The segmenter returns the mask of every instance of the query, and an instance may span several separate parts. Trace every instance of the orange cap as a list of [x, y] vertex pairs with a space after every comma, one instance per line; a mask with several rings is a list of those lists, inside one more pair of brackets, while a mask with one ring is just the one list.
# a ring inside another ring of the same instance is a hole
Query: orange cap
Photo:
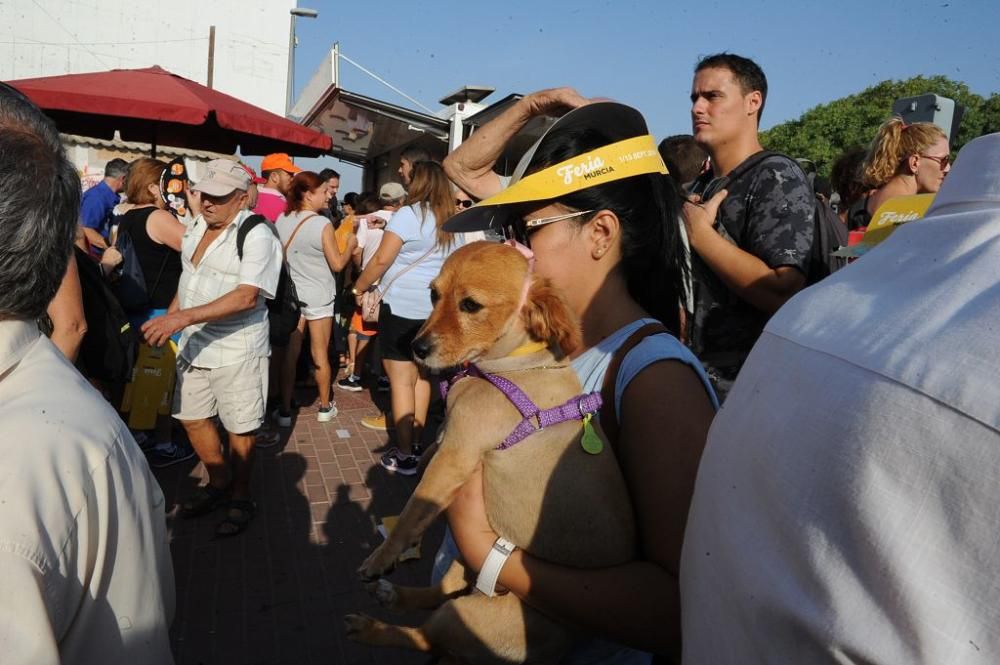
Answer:
[[299, 173], [302, 169], [296, 166], [291, 160], [288, 154], [284, 153], [274, 153], [265, 156], [261, 164], [261, 171], [264, 172], [274, 170], [283, 170], [293, 175]]

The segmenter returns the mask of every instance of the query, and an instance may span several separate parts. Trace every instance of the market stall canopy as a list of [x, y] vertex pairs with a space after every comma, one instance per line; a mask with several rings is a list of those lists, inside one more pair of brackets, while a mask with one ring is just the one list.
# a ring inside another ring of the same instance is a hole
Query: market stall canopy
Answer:
[[16, 80], [6, 82], [25, 94], [54, 120], [61, 132], [112, 140], [116, 129], [123, 140], [149, 143], [153, 145], [165, 145], [232, 154], [238, 149], [245, 155], [261, 155], [273, 152], [284, 152], [299, 156], [317, 156], [331, 152], [332, 137], [155, 66], [144, 69], [121, 69], [102, 72]]
[[[379, 156], [428, 137], [441, 144], [440, 151], [446, 150], [450, 123], [444, 119], [330, 86], [315, 101], [302, 118], [303, 125], [326, 133], [336, 138], [331, 154], [339, 159], [360, 165], [366, 165]], [[292, 117], [297, 114], [293, 108]]]

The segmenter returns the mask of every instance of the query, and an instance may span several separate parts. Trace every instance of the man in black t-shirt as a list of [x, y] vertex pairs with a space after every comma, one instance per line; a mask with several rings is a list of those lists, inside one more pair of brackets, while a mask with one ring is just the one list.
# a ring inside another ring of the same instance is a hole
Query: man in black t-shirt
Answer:
[[771, 314], [805, 285], [814, 233], [814, 195], [799, 165], [784, 156], [753, 157], [763, 149], [758, 140], [759, 119], [766, 99], [767, 81], [761, 69], [753, 61], [729, 53], [706, 57], [697, 65], [691, 95], [694, 139], [710, 154], [712, 170], [703, 174], [691, 188], [696, 202], [685, 204], [685, 216], [691, 245], [695, 308], [689, 339], [723, 398]]

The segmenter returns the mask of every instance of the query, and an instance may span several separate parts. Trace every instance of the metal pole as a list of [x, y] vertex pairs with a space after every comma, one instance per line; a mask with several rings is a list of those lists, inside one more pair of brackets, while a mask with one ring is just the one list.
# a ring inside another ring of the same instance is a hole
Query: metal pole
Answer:
[[209, 31], [208, 63], [207, 86], [209, 89], [213, 88], [214, 70], [215, 44], [215, 37], [216, 27], [212, 24]]
[[296, 16], [293, 12], [290, 17], [289, 48], [287, 78], [286, 101], [286, 116], [290, 113], [292, 105], [294, 70], [295, 29]]
[[339, 82], [340, 78], [339, 73], [340, 49], [339, 41], [333, 45], [333, 83], [335, 88], [339, 88]]

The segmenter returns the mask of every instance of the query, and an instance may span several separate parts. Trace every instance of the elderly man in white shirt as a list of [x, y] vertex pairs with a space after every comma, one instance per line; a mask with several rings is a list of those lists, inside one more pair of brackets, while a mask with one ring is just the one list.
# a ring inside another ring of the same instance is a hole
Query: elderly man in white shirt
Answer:
[[686, 533], [681, 568], [684, 662], [689, 665], [771, 663], [866, 663], [884, 665], [996, 664], [1000, 656], [1000, 133], [976, 139], [963, 149], [925, 219], [907, 224], [858, 262], [790, 300], [768, 324], [713, 425], [700, 467]]
[[[256, 225], [245, 237], [241, 261], [237, 245], [238, 230], [251, 214], [246, 208], [251, 176], [235, 161], [220, 159], [208, 163], [205, 176], [192, 188], [200, 193], [202, 213], [186, 228], [181, 249], [183, 271], [174, 302], [166, 315], [148, 321], [142, 328], [149, 344], [163, 345], [172, 333], [181, 332], [173, 415], [182, 422], [194, 448], [209, 474], [209, 481], [182, 505], [182, 517], [198, 517], [225, 505], [227, 513], [215, 532], [220, 536], [239, 535], [249, 524], [257, 508], [250, 497], [250, 482], [256, 431], [263, 423], [268, 385], [269, 329], [265, 299], [275, 297], [283, 256], [282, 248], [270, 224]], [[212, 418], [217, 414], [227, 432], [232, 459], [232, 475], [223, 454], [221, 440]]]
[[0, 661], [5, 665], [173, 664], [168, 632], [174, 609], [174, 582], [165, 524], [163, 496], [137, 444], [115, 412], [38, 329], [36, 322], [57, 290], [68, 264], [79, 210], [80, 182], [73, 165], [65, 158], [55, 126], [19, 93], [0, 83], [0, 237], [5, 238], [0, 248]]

